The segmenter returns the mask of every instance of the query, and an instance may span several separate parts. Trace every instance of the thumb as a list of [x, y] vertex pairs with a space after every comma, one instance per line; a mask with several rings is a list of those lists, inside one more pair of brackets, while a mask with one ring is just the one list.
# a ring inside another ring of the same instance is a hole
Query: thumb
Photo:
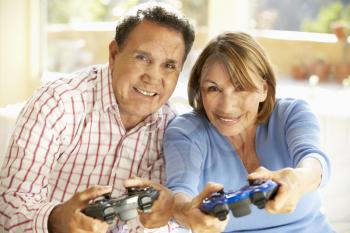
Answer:
[[124, 180], [123, 184], [125, 188], [134, 187], [142, 187], [151, 186], [152, 182], [149, 180], [144, 178], [133, 176], [128, 179]]
[[272, 175], [273, 173], [269, 170], [264, 167], [260, 167], [253, 172], [248, 175], [248, 180], [253, 180], [260, 179], [265, 180], [272, 179]]
[[77, 206], [77, 208], [81, 209], [85, 207], [88, 203], [89, 201], [94, 199], [105, 194], [113, 192], [112, 191], [112, 186], [101, 186], [97, 185], [87, 189], [84, 191], [76, 193], [73, 197], [72, 200]]
[[210, 197], [212, 193], [217, 192], [223, 189], [223, 187], [222, 185], [217, 183], [209, 182], [201, 193], [196, 196], [192, 201], [192, 205], [198, 207], [199, 207], [202, 202], [205, 198]]

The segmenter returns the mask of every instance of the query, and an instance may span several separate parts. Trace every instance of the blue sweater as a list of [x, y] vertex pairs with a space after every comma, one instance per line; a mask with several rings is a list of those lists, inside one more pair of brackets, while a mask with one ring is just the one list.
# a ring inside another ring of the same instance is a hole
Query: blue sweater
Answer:
[[[233, 147], [224, 136], [220, 134], [212, 124], [204, 117], [194, 112], [190, 112], [177, 117], [171, 122], [166, 130], [164, 140], [164, 151], [166, 160], [167, 186], [176, 193], [180, 192], [185, 193], [193, 197], [203, 190], [209, 181], [223, 184], [225, 190], [236, 190], [247, 184], [247, 171]], [[256, 133], [256, 149], [260, 164], [270, 170], [277, 170], [287, 167], [295, 167], [305, 158], [309, 156], [316, 157], [322, 163], [323, 172], [321, 187], [329, 180], [330, 168], [330, 162], [328, 156], [320, 149], [319, 127], [317, 119], [304, 101], [289, 99], [279, 99], [267, 123], [258, 125]], [[224, 232], [256, 232], [263, 233], [267, 232], [284, 233], [288, 232], [307, 233], [324, 233], [333, 232], [324, 214], [320, 211], [321, 203], [319, 192], [315, 191], [302, 197], [294, 213], [284, 214], [270, 214], [251, 205], [252, 214], [235, 219], [230, 212], [230, 220]]]

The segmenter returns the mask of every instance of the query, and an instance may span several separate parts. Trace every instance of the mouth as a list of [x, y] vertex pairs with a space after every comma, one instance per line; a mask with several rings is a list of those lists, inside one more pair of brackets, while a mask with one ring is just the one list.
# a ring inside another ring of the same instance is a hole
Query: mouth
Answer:
[[217, 115], [217, 118], [221, 121], [225, 123], [231, 124], [235, 124], [236, 123], [240, 120], [241, 116], [233, 117], [229, 117]]
[[156, 96], [157, 95], [159, 94], [157, 92], [153, 92], [151, 91], [145, 90], [138, 88], [134, 87], [135, 90], [139, 93], [145, 96], [152, 97]]

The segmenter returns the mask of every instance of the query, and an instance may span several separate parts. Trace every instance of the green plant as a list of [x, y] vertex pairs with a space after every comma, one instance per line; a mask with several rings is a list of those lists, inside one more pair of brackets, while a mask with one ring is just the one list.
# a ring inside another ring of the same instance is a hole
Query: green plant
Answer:
[[347, 27], [349, 27], [350, 25], [350, 4], [343, 5], [343, 3], [339, 1], [336, 1], [322, 7], [321, 8], [317, 17], [315, 20], [309, 19], [304, 20], [301, 26], [301, 30], [304, 31], [312, 32], [327, 33], [332, 33], [332, 29], [331, 27], [332, 23], [336, 22], [341, 23]]

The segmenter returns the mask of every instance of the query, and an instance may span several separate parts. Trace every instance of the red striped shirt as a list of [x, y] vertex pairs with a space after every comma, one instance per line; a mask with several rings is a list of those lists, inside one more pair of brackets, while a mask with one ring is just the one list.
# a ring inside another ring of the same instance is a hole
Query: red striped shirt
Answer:
[[12, 232], [47, 232], [47, 222], [50, 212], [54, 206], [71, 198], [74, 193], [84, 190], [96, 184], [113, 186], [112, 195], [117, 197], [125, 192], [122, 182], [132, 175], [148, 178], [156, 182], [163, 183], [165, 177], [162, 144], [164, 128], [175, 115], [171, 107], [167, 104], [133, 128], [126, 132], [122, 124], [117, 105], [112, 89], [111, 78], [107, 65], [91, 67], [50, 83], [38, 90], [26, 104], [19, 117], [6, 154], [1, 172], [0, 196], [0, 230]]

